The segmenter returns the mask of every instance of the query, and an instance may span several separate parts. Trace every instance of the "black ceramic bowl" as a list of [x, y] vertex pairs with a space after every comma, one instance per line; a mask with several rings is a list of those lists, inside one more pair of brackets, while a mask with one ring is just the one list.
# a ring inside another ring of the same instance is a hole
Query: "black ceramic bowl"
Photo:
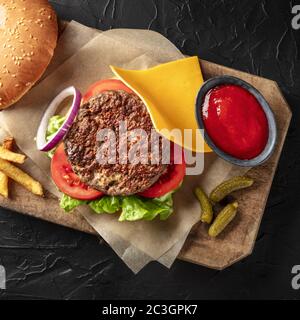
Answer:
[[[197, 96], [196, 103], [196, 118], [200, 129], [203, 129], [205, 141], [213, 151], [225, 160], [236, 165], [247, 167], [251, 167], [260, 165], [268, 159], [271, 155], [274, 149], [277, 137], [277, 132], [275, 118], [273, 113], [269, 105], [265, 99], [260, 92], [248, 83], [238, 78], [231, 76], [220, 76], [218, 77], [211, 78], [204, 83], [200, 89]], [[257, 100], [260, 104], [265, 113], [268, 123], [269, 135], [267, 143], [263, 151], [257, 157], [247, 160], [243, 160], [233, 157], [225, 152], [218, 148], [210, 138], [205, 129], [202, 117], [202, 107], [205, 95], [211, 89], [215, 87], [224, 84], [232, 84], [237, 85], [245, 89], [253, 95]]]

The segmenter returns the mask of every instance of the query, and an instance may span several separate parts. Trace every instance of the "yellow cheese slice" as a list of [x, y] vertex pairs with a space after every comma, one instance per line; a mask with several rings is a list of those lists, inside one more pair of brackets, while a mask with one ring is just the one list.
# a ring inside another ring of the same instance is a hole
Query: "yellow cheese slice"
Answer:
[[110, 66], [115, 75], [136, 93], [143, 101], [147, 107], [154, 125], [155, 129], [168, 139], [190, 150], [198, 152], [211, 152], [211, 149], [205, 143], [199, 130], [195, 115], [195, 102], [197, 94], [203, 82], [203, 79], [198, 59], [197, 57], [191, 57], [163, 64], [144, 70], [128, 70], [120, 68], [114, 66]]

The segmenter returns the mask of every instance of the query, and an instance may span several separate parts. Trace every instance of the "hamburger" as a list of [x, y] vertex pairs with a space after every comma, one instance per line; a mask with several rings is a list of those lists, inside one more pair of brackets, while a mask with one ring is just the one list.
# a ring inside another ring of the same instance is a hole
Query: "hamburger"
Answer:
[[[88, 205], [97, 213], [120, 213], [119, 221], [151, 220], [158, 216], [163, 220], [167, 219], [173, 211], [173, 205], [172, 196], [182, 183], [185, 173], [185, 166], [182, 149], [172, 143], [170, 149], [166, 148], [169, 157], [164, 156], [166, 143], [165, 139], [157, 133], [158, 141], [154, 148], [150, 137], [155, 131], [150, 116], [145, 105], [138, 95], [116, 78], [100, 81], [92, 85], [82, 99], [78, 111], [62, 141], [55, 149], [50, 151], [51, 161], [51, 174], [54, 182], [63, 195], [59, 204], [64, 210], [69, 211], [83, 204]], [[48, 137], [55, 135], [65, 120], [65, 116], [55, 115], [50, 119], [47, 132]], [[99, 161], [99, 154], [107, 156], [112, 145], [114, 149], [114, 163]], [[107, 130], [114, 135], [113, 143], [105, 139], [99, 141], [99, 134], [103, 130]], [[120, 123], [126, 123], [126, 129], [130, 137], [121, 135]], [[139, 134], [132, 137], [131, 132], [146, 132], [147, 138], [144, 142]], [[174, 162], [174, 155], [178, 157], [178, 150], [182, 161]], [[133, 148], [136, 152], [130, 160], [130, 152]], [[137, 148], [138, 142], [140, 147], [146, 147], [144, 152]], [[164, 160], [171, 158], [170, 163]], [[125, 147], [126, 153], [121, 152]], [[135, 161], [138, 157], [140, 161]]]
[[[127, 121], [127, 130], [144, 129], [149, 136], [154, 128], [148, 112], [145, 106], [141, 100], [136, 94], [120, 90], [114, 91], [106, 91], [92, 98], [87, 102], [82, 105], [76, 119], [73, 123], [65, 139], [65, 150], [68, 158], [74, 171], [84, 183], [111, 196], [118, 195], [128, 195], [135, 194], [149, 188], [166, 170], [166, 165], [160, 163], [156, 165], [137, 163], [138, 164], [124, 163], [120, 163], [119, 159], [118, 148], [116, 148], [116, 163], [110, 165], [104, 164], [99, 164], [96, 157], [97, 149], [99, 148], [96, 136], [99, 129], [114, 128], [116, 140], [116, 146], [120, 143], [126, 143], [128, 151], [134, 142], [120, 141], [118, 131], [119, 121]], [[151, 151], [148, 151], [147, 156], [151, 160]]]

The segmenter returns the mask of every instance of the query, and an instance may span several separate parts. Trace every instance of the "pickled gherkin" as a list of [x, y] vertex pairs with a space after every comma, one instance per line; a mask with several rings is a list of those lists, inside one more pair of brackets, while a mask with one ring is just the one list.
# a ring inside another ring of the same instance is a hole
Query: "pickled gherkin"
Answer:
[[197, 187], [194, 191], [194, 192], [200, 203], [201, 210], [201, 214], [200, 221], [206, 223], [210, 224], [213, 218], [213, 211], [212, 206], [208, 197], [204, 191], [199, 187]]
[[252, 186], [254, 182], [254, 180], [248, 177], [244, 176], [238, 176], [231, 179], [225, 181], [219, 185], [211, 192], [209, 197], [212, 202], [216, 203], [222, 200], [223, 199], [232, 192], [238, 190]]
[[209, 236], [213, 237], [217, 237], [226, 227], [234, 218], [236, 215], [238, 206], [238, 202], [234, 201], [236, 202], [231, 203], [224, 207], [215, 219], [208, 231]]

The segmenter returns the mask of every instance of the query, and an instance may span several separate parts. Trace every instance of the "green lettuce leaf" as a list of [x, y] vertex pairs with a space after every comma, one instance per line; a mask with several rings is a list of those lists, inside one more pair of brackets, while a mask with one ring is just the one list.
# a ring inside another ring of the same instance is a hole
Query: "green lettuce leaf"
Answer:
[[136, 196], [132, 196], [124, 197], [122, 203], [122, 211], [118, 221], [125, 221], [148, 220], [152, 220], [158, 216], [160, 217], [160, 220], [166, 220], [170, 216], [173, 211], [173, 206], [172, 193], [169, 193], [160, 198], [148, 199], [143, 198]]
[[68, 212], [74, 209], [79, 205], [88, 204], [93, 211], [98, 214], [112, 214], [121, 211], [119, 218], [119, 221], [152, 220], [159, 216], [160, 220], [165, 220], [173, 213], [173, 203], [172, 194], [175, 192], [171, 192], [159, 198], [148, 199], [137, 196], [107, 196], [91, 201], [86, 201], [74, 199], [66, 195], [61, 198], [60, 205], [66, 212]]
[[80, 205], [85, 204], [88, 202], [86, 201], [80, 200], [71, 198], [70, 196], [63, 194], [63, 195], [60, 201], [60, 207], [66, 211], [67, 212], [69, 212], [75, 208]]
[[111, 214], [116, 212], [120, 210], [121, 208], [121, 197], [113, 196], [105, 196], [101, 198], [100, 199], [91, 201], [89, 204], [90, 207], [97, 213], [107, 213]]
[[[46, 141], [49, 141], [57, 132], [62, 125], [66, 118], [67, 117], [59, 115], [55, 115], [51, 117], [49, 121], [46, 133]], [[52, 158], [56, 148], [53, 149], [47, 152], [47, 154], [49, 158]]]

